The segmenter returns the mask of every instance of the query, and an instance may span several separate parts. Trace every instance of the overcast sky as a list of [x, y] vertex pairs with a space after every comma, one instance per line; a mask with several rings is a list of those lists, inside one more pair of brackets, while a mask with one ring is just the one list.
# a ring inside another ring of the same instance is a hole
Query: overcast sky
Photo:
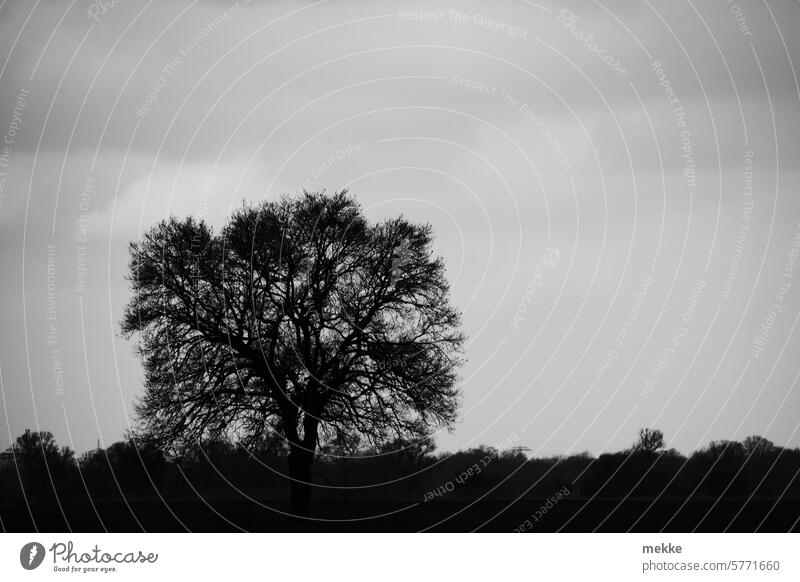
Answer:
[[131, 404], [142, 389], [142, 371], [130, 341], [119, 338], [119, 319], [130, 292], [124, 279], [128, 243], [166, 215], [198, 215], [218, 226], [242, 199], [258, 200], [306, 189], [349, 187], [372, 219], [401, 214], [433, 224], [468, 338], [460, 422], [437, 440], [443, 450], [503, 442], [513, 434], [535, 454], [614, 450], [629, 446], [640, 426], [661, 427], [669, 444], [686, 453], [711, 441], [761, 434], [780, 444], [800, 445], [799, 333], [800, 264], [794, 264], [800, 241], [800, 91], [798, 87], [800, 5], [795, 0], [612, 2], [393, 2], [356, 0], [241, 2], [214, 0], [67, 2], [4, 0], [0, 2], [0, 343], [0, 449], [27, 427], [52, 430], [59, 441], [80, 451], [119, 440], [131, 419]]

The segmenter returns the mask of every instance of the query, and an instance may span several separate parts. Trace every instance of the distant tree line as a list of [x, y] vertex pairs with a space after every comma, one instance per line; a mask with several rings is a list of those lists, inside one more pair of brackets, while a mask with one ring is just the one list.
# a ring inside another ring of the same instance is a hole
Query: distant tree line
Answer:
[[[740, 441], [715, 441], [687, 457], [673, 449], [666, 449], [662, 432], [643, 428], [636, 443], [627, 450], [593, 456], [589, 453], [543, 458], [529, 458], [524, 448], [497, 449], [483, 446], [453, 453], [436, 453], [431, 439], [409, 442], [398, 438], [380, 447], [360, 448], [352, 442], [328, 445], [318, 451], [312, 477], [314, 501], [463, 501], [480, 497], [499, 500], [544, 499], [558, 490], [568, 490], [571, 498], [723, 497], [800, 498], [800, 449], [783, 448], [755, 435]], [[245, 448], [224, 440], [203, 443], [182, 457], [166, 458], [157, 446], [131, 438], [77, 456], [67, 447], [59, 447], [51, 433], [27, 430], [0, 457], [0, 505], [59, 500], [63, 502], [202, 499], [287, 501], [288, 446], [276, 437]]]

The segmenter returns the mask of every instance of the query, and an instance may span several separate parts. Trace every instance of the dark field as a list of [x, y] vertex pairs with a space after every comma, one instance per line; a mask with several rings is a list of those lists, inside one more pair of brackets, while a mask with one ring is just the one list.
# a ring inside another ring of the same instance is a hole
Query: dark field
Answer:
[[69, 450], [58, 448], [48, 434], [26, 432], [0, 471], [0, 530], [59, 532], [303, 531], [404, 532], [430, 531], [445, 532], [556, 532], [662, 532], [797, 532], [800, 515], [800, 450], [780, 448], [759, 437], [715, 443], [688, 456], [642, 443], [622, 452], [532, 459], [521, 450], [480, 447], [452, 453], [434, 453], [432, 445], [395, 443], [390, 449], [366, 451], [362, 456], [320, 455], [314, 464], [308, 512], [290, 510], [290, 481], [286, 450], [273, 443], [253, 451], [227, 442], [210, 442], [185, 459], [166, 459], [159, 450], [126, 440], [75, 458]]
[[437, 501], [409, 506], [387, 503], [325, 503], [312, 506], [312, 519], [304, 520], [292, 519], [279, 512], [289, 510], [284, 502], [262, 501], [263, 507], [252, 501], [192, 501], [164, 503], [150, 501], [134, 502], [65, 503], [62, 511], [56, 503], [34, 503], [29, 506], [0, 507], [0, 517], [4, 531], [75, 532], [183, 532], [255, 531], [364, 532], [410, 532], [423, 531], [446, 532], [512, 532], [530, 518], [533, 532], [656, 532], [660, 531], [677, 532], [777, 532], [798, 531], [800, 500], [701, 499], [685, 502], [680, 499], [662, 499], [653, 504], [647, 499], [627, 500], [620, 505], [617, 499], [563, 499], [535, 523], [532, 517], [546, 501], [528, 499], [512, 505], [500, 502], [453, 502]]

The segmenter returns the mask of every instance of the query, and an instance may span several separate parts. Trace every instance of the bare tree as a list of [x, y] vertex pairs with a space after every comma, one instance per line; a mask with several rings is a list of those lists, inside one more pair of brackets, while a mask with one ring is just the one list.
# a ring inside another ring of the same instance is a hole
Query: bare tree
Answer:
[[665, 445], [663, 432], [657, 429], [643, 428], [638, 433], [639, 437], [633, 448], [636, 451], [654, 454], [662, 450]]
[[432, 227], [412, 223], [401, 217], [371, 224], [353, 197], [342, 191], [332, 195], [305, 192], [301, 196], [240, 207], [217, 234], [202, 221], [170, 219], [163, 221], [130, 246], [129, 278], [133, 295], [121, 321], [124, 335], [140, 334], [139, 348], [146, 374], [146, 390], [136, 405], [140, 432], [175, 454], [204, 439], [227, 437], [245, 444], [259, 442], [273, 430], [287, 441], [293, 513], [306, 515], [309, 506], [311, 469], [317, 445], [354, 435], [374, 445], [392, 438], [421, 438], [454, 422], [459, 399], [456, 370], [460, 364], [464, 338], [460, 330], [460, 314], [451, 307], [443, 260], [432, 255]]
[[15, 443], [8, 450], [12, 455], [14, 466], [20, 473], [20, 477], [24, 480], [26, 492], [29, 497], [34, 498], [41, 496], [58, 495], [57, 487], [66, 485], [64, 477], [67, 471], [74, 468], [75, 459], [74, 452], [70, 447], [59, 447], [52, 433], [48, 431], [33, 431], [27, 428], [24, 433], [16, 438]]

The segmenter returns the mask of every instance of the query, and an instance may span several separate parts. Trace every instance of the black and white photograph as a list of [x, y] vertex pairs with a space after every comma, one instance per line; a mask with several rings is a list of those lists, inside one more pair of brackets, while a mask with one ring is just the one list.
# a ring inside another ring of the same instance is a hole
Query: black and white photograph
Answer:
[[209, 574], [372, 579], [397, 561], [383, 579], [488, 576], [709, 579], [797, 580], [800, 522], [800, 3], [796, 0], [463, 0], [0, 0], [0, 577], [108, 575], [120, 580]]

